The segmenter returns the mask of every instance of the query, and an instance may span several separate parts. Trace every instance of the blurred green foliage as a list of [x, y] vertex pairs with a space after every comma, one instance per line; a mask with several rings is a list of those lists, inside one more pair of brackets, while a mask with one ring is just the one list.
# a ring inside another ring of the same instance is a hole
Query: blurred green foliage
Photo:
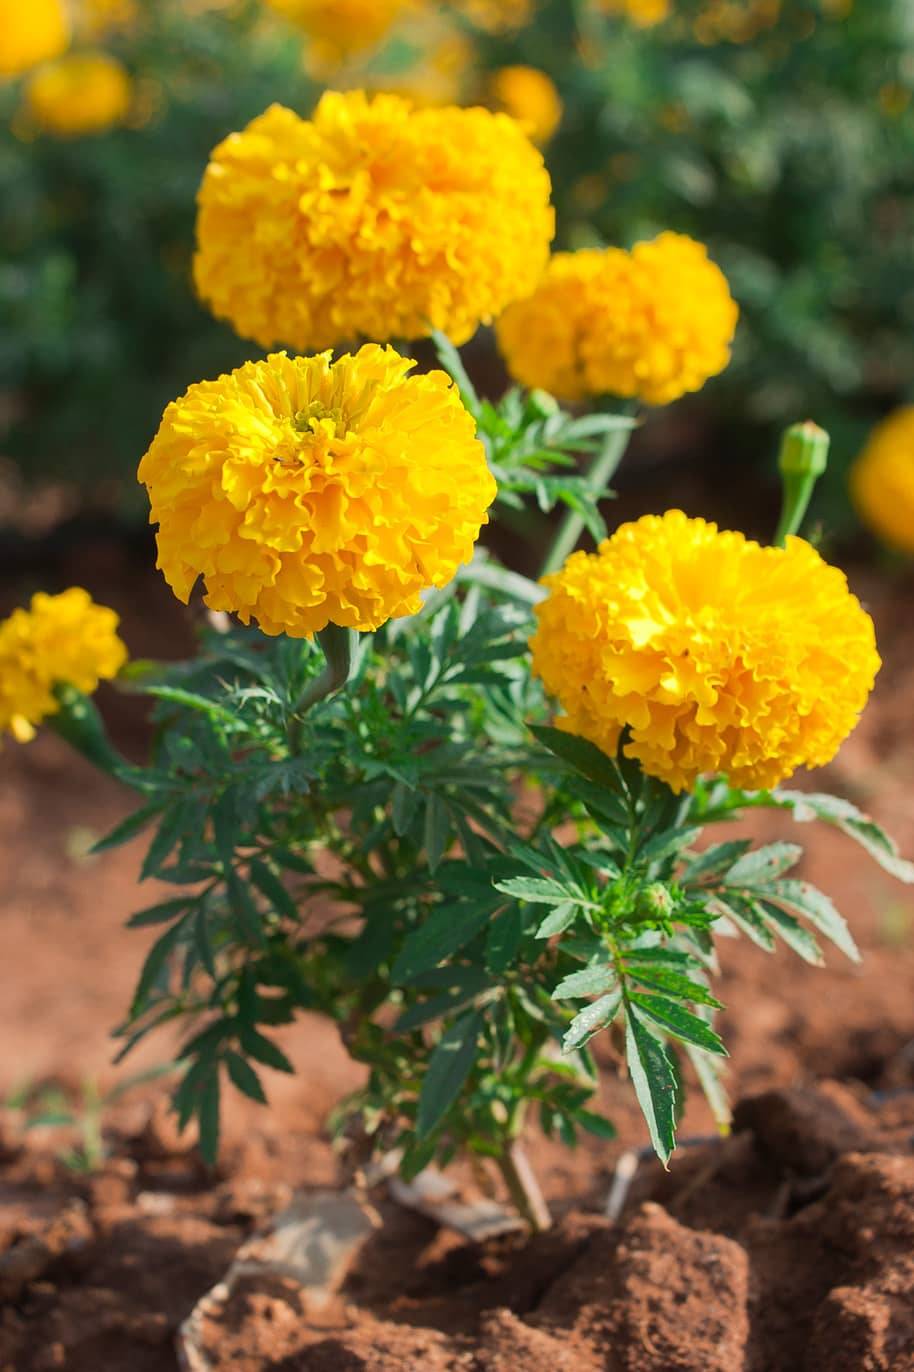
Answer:
[[[472, 36], [472, 64], [463, 74], [463, 98], [484, 97], [489, 70], [520, 62], [549, 72], [564, 99], [565, 118], [546, 155], [555, 181], [559, 247], [631, 242], [670, 227], [704, 240], [727, 272], [743, 312], [734, 362], [700, 400], [743, 456], [771, 451], [772, 434], [786, 422], [809, 415], [833, 431], [838, 479], [872, 421], [911, 392], [914, 358], [914, 13], [910, 0], [857, 0], [842, 14], [837, 0], [783, 0], [779, 19], [746, 42], [714, 41], [706, 23], [710, 0], [673, 0], [671, 19], [649, 30], [599, 12], [595, 0], [541, 0], [530, 23], [513, 32], [485, 33], [452, 16]], [[18, 458], [27, 474], [64, 473], [83, 482], [131, 471], [166, 402], [190, 383], [256, 354], [196, 304], [190, 281], [195, 193], [210, 147], [276, 98], [306, 112], [319, 89], [304, 71], [300, 38], [254, 0], [228, 10], [182, 15], [181, 5], [147, 4], [140, 27], [107, 42], [155, 98], [147, 124], [80, 140], [23, 139], [16, 128], [17, 87], [0, 88], [0, 453]], [[410, 62], [428, 63], [422, 46], [441, 35], [412, 16], [381, 50], [332, 81], [408, 84]], [[839, 480], [823, 508], [830, 523], [839, 522], [843, 497]], [[759, 0], [730, 0], [730, 14]]]

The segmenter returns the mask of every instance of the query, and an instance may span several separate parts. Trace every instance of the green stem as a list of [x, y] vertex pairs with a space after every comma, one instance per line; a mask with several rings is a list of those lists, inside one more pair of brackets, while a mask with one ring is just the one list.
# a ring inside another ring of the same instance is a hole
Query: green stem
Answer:
[[331, 624], [316, 635], [325, 657], [325, 667], [318, 677], [310, 682], [294, 704], [289, 731], [290, 741], [294, 751], [298, 751], [301, 739], [303, 717], [314, 705], [339, 691], [346, 685], [352, 674], [357, 635], [355, 630]]
[[784, 547], [788, 537], [798, 533], [805, 517], [817, 480], [826, 469], [829, 450], [829, 434], [811, 422], [792, 425], [783, 435], [778, 463], [783, 489], [781, 514], [774, 539], [774, 546]]
[[515, 1140], [506, 1145], [496, 1161], [513, 1203], [525, 1222], [534, 1233], [544, 1232], [551, 1227], [552, 1218], [530, 1163], [520, 1143]]
[[[632, 428], [624, 427], [610, 432], [601, 451], [595, 457], [588, 473], [588, 486], [593, 497], [598, 499], [605, 492], [625, 453], [632, 433]], [[542, 577], [558, 570], [573, 551], [585, 526], [585, 520], [577, 511], [569, 509], [565, 515], [542, 567], [540, 575]]]

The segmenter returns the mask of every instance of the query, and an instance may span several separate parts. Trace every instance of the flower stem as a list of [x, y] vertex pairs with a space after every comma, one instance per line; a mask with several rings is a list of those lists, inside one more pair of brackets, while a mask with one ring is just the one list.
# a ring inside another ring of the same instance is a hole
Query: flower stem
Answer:
[[774, 540], [774, 546], [785, 547], [787, 537], [797, 534], [805, 517], [817, 480], [826, 469], [830, 442], [828, 433], [811, 422], [794, 425], [787, 429], [783, 436], [778, 463], [783, 489], [781, 514]]
[[[588, 473], [588, 486], [593, 497], [598, 498], [604, 494], [627, 449], [632, 430], [629, 426], [610, 431], [601, 450], [595, 457]], [[570, 508], [566, 513], [548, 553], [539, 576], [544, 576], [558, 570], [573, 551], [585, 526], [585, 519], [576, 511]]]
[[552, 1226], [552, 1218], [530, 1163], [521, 1145], [516, 1139], [508, 1143], [496, 1161], [513, 1203], [521, 1216], [534, 1234], [544, 1232]]
[[352, 675], [357, 634], [354, 630], [331, 624], [317, 634], [317, 638], [325, 657], [325, 667], [318, 677], [309, 683], [296, 701], [292, 710], [293, 717], [289, 727], [289, 734], [293, 749], [297, 752], [300, 739], [302, 718], [309, 709], [319, 702], [334, 694], [345, 686]]

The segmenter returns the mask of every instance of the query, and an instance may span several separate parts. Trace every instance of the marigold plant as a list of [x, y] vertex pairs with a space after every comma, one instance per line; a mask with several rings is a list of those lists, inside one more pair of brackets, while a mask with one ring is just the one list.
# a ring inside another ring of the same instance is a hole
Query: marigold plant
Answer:
[[16, 76], [44, 61], [58, 56], [67, 46], [70, 36], [70, 27], [66, 5], [60, 0], [0, 0], [0, 78]]
[[555, 133], [561, 121], [563, 110], [562, 102], [554, 82], [544, 73], [535, 68], [520, 65], [500, 68], [492, 74], [489, 89], [491, 99], [496, 108], [518, 120], [535, 143], [541, 145], [547, 143]]
[[416, 108], [393, 94], [368, 98], [357, 92], [325, 94], [309, 122], [276, 105], [215, 148], [200, 191], [195, 277], [198, 290], [218, 317], [228, 319], [239, 333], [268, 347], [279, 342], [306, 351], [364, 337], [376, 341], [423, 336], [438, 327], [458, 343], [534, 286], [544, 266], [554, 226], [549, 179], [540, 155], [512, 118], [480, 109]]
[[675, 510], [622, 526], [595, 554], [575, 553], [561, 571], [545, 579], [550, 595], [537, 609], [538, 629], [532, 641], [533, 669], [562, 706], [561, 726], [615, 755], [623, 731], [628, 731], [623, 754], [638, 760], [646, 774], [663, 779], [675, 793], [692, 788], [702, 774], [725, 773], [735, 785], [753, 789], [776, 787], [800, 766], [818, 766], [830, 761], [857, 721], [871, 690], [879, 664], [872, 621], [848, 589], [845, 577], [801, 538], [789, 538], [785, 548], [766, 547]]
[[739, 312], [722, 271], [709, 258], [704, 246], [685, 236], [666, 231], [653, 241], [637, 243], [630, 253], [615, 248], [573, 254], [556, 254], [534, 294], [510, 307], [498, 322], [499, 344], [512, 374], [526, 384], [551, 389], [566, 401], [599, 394], [638, 399], [649, 405], [664, 405], [702, 386], [727, 366]]
[[132, 95], [131, 79], [121, 63], [107, 54], [99, 52], [70, 53], [40, 68], [29, 78], [25, 91], [26, 110], [37, 128], [59, 137], [72, 137], [102, 132], [122, 122], [129, 112]]
[[167, 409], [160, 428], [138, 471], [150, 494], [152, 520], [158, 523], [159, 565], [177, 596], [186, 602], [197, 579], [203, 579], [210, 608], [235, 612], [245, 624], [253, 618], [267, 634], [311, 635], [331, 624], [367, 631], [420, 608], [420, 591], [449, 582], [460, 564], [468, 561], [496, 490], [472, 422], [448, 377], [441, 372], [409, 377], [414, 363], [389, 349], [367, 344], [355, 356], [295, 358], [279, 353], [211, 382], [199, 382]]
[[54, 689], [66, 685], [88, 694], [94, 691], [101, 680], [114, 678], [127, 660], [127, 649], [117, 634], [118, 616], [112, 610], [94, 603], [86, 590], [75, 587], [55, 596], [36, 592], [28, 610], [19, 608], [0, 624], [0, 732], [9, 731], [18, 741], [29, 741], [41, 720], [58, 713], [62, 704]]
[[854, 502], [862, 518], [887, 544], [907, 553], [914, 553], [914, 406], [907, 406], [897, 410], [876, 427], [851, 471], [851, 490]]

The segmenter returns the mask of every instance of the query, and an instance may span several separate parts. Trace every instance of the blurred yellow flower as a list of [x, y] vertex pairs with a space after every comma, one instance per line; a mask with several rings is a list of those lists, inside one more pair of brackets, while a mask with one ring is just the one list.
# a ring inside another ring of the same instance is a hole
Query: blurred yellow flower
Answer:
[[702, 774], [723, 773], [736, 785], [752, 789], [775, 786], [801, 767], [828, 763], [857, 722], [880, 666], [872, 621], [848, 589], [844, 573], [828, 564], [802, 539], [789, 537], [786, 548], [765, 547], [676, 510], [624, 525], [593, 554], [574, 553], [559, 572], [543, 580], [550, 594], [537, 608], [538, 628], [531, 642], [534, 670], [564, 709], [559, 725], [614, 755], [623, 729], [631, 730], [624, 752], [677, 791], [691, 788]]
[[340, 61], [354, 53], [363, 52], [376, 46], [385, 39], [397, 21], [407, 10], [417, 8], [421, 0], [266, 0], [267, 6], [300, 28], [315, 43], [320, 64], [325, 65]]
[[618, 14], [626, 16], [638, 27], [647, 28], [656, 26], [669, 16], [671, 8], [670, 0], [596, 0], [597, 8], [608, 14]]
[[547, 74], [530, 66], [516, 65], [501, 68], [494, 72], [490, 80], [489, 90], [493, 106], [516, 119], [536, 144], [543, 145], [550, 140], [561, 122], [563, 107], [556, 85]]
[[536, 0], [445, 0], [456, 12], [462, 15], [478, 28], [486, 32], [496, 34], [508, 32], [521, 28], [532, 19]]
[[117, 633], [119, 618], [113, 610], [95, 604], [86, 590], [76, 587], [55, 596], [39, 592], [32, 597], [30, 609], [16, 609], [0, 626], [0, 732], [8, 731], [21, 743], [33, 737], [37, 723], [60, 710], [53, 687], [66, 684], [88, 693], [95, 690], [100, 680], [114, 678], [127, 659], [127, 650]]
[[195, 275], [197, 289], [217, 317], [229, 320], [238, 333], [267, 347], [280, 342], [302, 351], [357, 339], [414, 339], [438, 327], [460, 344], [515, 299], [531, 291], [545, 266], [554, 226], [549, 177], [541, 156], [512, 119], [482, 109], [414, 108], [399, 96], [325, 93], [311, 122], [276, 104], [214, 150], [200, 190]]
[[781, 15], [781, 0], [706, 0], [704, 7], [694, 20], [693, 31], [696, 40], [706, 45], [722, 42], [742, 44], [751, 42], [763, 32], [776, 26]]
[[119, 61], [100, 51], [68, 54], [38, 69], [28, 80], [25, 91], [25, 106], [32, 121], [44, 131], [62, 138], [102, 132], [124, 121], [130, 109], [132, 86], [130, 77]]
[[607, 257], [614, 254], [625, 260], [626, 255], [621, 249], [595, 250], [553, 254], [545, 273], [532, 296], [509, 307], [496, 322], [497, 343], [513, 378], [528, 387], [546, 390], [565, 403], [575, 403], [591, 393], [581, 350], [583, 338], [592, 327], [600, 328], [600, 321], [594, 318], [591, 297], [592, 283], [606, 271]]
[[738, 313], [722, 271], [710, 261], [704, 246], [687, 237], [668, 232], [649, 242], [638, 243], [630, 253], [616, 248], [555, 255], [534, 294], [508, 308], [497, 323], [498, 342], [512, 375], [527, 386], [544, 388], [569, 403], [589, 395], [607, 394], [638, 399], [650, 405], [663, 405], [699, 388], [727, 366]]
[[18, 75], [39, 63], [58, 56], [67, 46], [71, 34], [66, 7], [61, 0], [0, 0], [0, 79]]
[[907, 553], [914, 553], [914, 406], [906, 406], [897, 410], [875, 428], [866, 446], [851, 470], [850, 484], [853, 500], [862, 518], [885, 542]]
[[98, 41], [113, 32], [128, 30], [135, 26], [140, 16], [138, 0], [79, 0], [77, 14], [77, 28], [80, 36], [92, 41]]
[[281, 352], [214, 380], [197, 383], [167, 409], [158, 432], [138, 471], [151, 499], [151, 522], [158, 522], [158, 565], [178, 598], [185, 602], [201, 576], [210, 608], [237, 613], [244, 624], [256, 619], [264, 633], [308, 637], [331, 623], [367, 631], [419, 609], [422, 590], [450, 582], [458, 566], [469, 559], [496, 489], [473, 423], [450, 379], [441, 371], [409, 377], [415, 362], [371, 343], [333, 363], [330, 353], [294, 359]]

